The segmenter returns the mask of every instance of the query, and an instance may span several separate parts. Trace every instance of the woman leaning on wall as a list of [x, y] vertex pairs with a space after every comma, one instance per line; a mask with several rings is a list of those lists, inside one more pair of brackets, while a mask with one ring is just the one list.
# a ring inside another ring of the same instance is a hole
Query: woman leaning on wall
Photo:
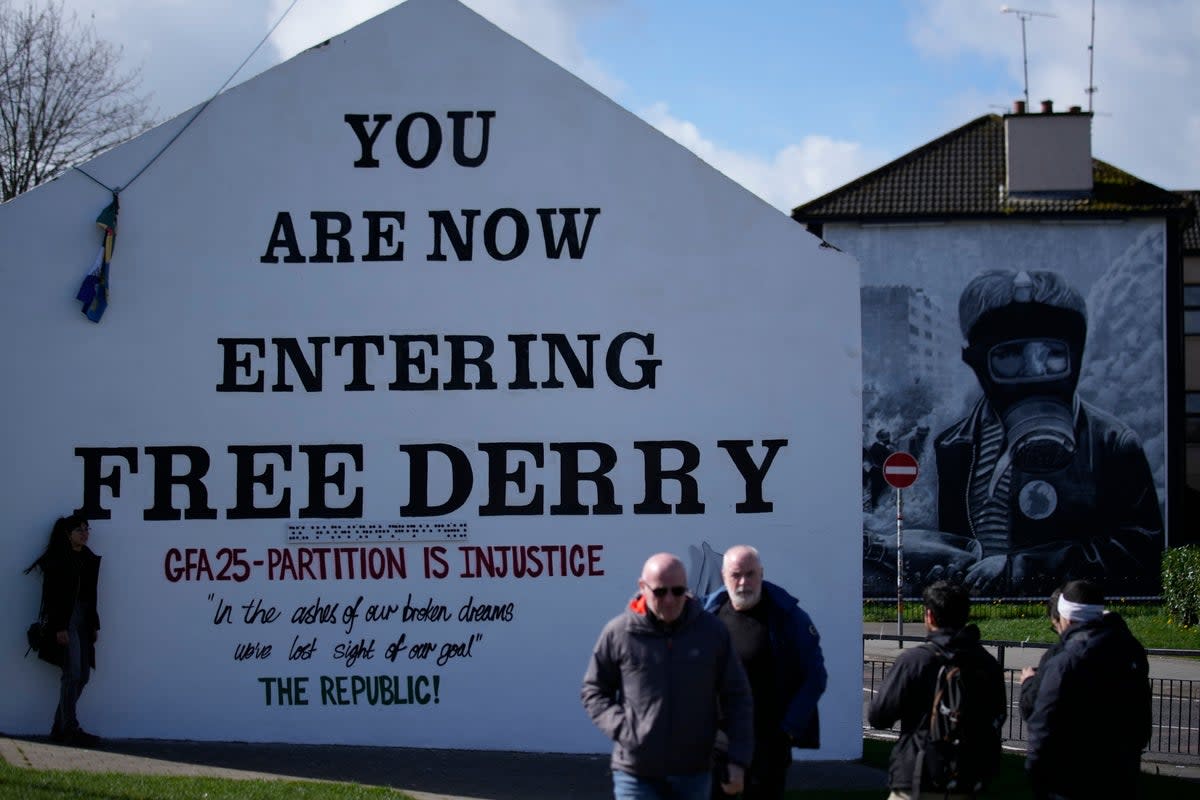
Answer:
[[75, 514], [58, 519], [53, 525], [45, 551], [24, 571], [28, 573], [37, 567], [43, 575], [42, 600], [43, 638], [38, 657], [62, 669], [59, 699], [50, 736], [55, 742], [83, 746], [96, 745], [100, 738], [80, 728], [76, 712], [78, 699], [89, 678], [90, 671], [95, 668], [95, 647], [100, 627], [97, 605], [98, 576], [101, 558], [87, 546], [90, 533], [88, 520]]

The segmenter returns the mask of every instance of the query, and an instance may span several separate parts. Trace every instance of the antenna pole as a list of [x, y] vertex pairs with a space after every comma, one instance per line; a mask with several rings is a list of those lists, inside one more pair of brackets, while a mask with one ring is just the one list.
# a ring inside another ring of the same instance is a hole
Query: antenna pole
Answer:
[[1089, 54], [1089, 77], [1088, 86], [1086, 90], [1088, 97], [1088, 112], [1092, 114], [1094, 95], [1098, 88], [1094, 85], [1094, 55], [1095, 33], [1095, 0], [1092, 0], [1091, 7], [1091, 36], [1088, 48]]
[[1021, 24], [1022, 50], [1024, 77], [1024, 95], [1027, 109], [1030, 105], [1029, 96], [1028, 63], [1027, 53], [1026, 22], [1035, 16], [1053, 18], [1054, 14], [1010, 8], [1006, 5], [1001, 7], [1001, 13], [1011, 13], [1017, 16]]
[[1029, 18], [1028, 14], [1018, 13], [1021, 26], [1024, 78], [1024, 97], [1026, 104], [1026, 108], [1030, 109], [1028, 70], [1026, 35], [1026, 23]]

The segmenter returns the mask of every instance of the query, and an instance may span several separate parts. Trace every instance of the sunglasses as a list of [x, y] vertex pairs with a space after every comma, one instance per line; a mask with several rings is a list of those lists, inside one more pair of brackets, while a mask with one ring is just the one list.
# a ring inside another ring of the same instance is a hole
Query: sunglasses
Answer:
[[664, 587], [656, 587], [651, 590], [656, 598], [662, 598], [666, 596], [668, 592], [676, 597], [682, 597], [687, 591], [687, 586], [678, 586]]

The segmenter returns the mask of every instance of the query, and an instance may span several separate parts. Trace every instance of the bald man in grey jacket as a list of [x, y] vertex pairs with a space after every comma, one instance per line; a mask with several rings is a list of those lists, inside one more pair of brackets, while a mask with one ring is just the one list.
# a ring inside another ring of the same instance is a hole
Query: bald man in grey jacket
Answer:
[[753, 705], [748, 681], [724, 625], [688, 594], [686, 570], [679, 557], [662, 552], [647, 560], [638, 583], [639, 593], [623, 613], [609, 622], [600, 634], [583, 681], [581, 700], [594, 723], [614, 742], [611, 759], [616, 800], [708, 800], [711, 790], [711, 768], [719, 713], [725, 718], [729, 740], [729, 774], [721, 789], [732, 795], [743, 790], [744, 770], [753, 755]]

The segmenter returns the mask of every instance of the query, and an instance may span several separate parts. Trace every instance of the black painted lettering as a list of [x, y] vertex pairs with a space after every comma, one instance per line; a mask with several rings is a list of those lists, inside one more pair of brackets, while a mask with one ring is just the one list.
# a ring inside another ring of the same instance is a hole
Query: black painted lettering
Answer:
[[[469, 459], [463, 451], [449, 444], [434, 443], [429, 444], [400, 445], [399, 450], [409, 455], [409, 481], [408, 502], [400, 508], [400, 516], [438, 516], [452, 513], [463, 505], [469, 496], [473, 485], [473, 474]], [[451, 471], [450, 494], [447, 500], [436, 505], [431, 505], [429, 495], [429, 457], [431, 453], [439, 453], [447, 458]]]
[[[587, 208], [581, 210], [587, 216], [582, 237], [577, 234], [576, 216], [581, 212], [580, 208], [540, 208], [535, 211], [540, 217], [547, 259], [560, 259], [565, 244], [570, 259], [580, 259], [584, 254], [594, 219], [600, 212], [600, 208]], [[563, 216], [563, 230], [555, 242], [554, 217], [557, 213]]]
[[118, 498], [121, 493], [121, 467], [115, 464], [107, 474], [101, 474], [104, 457], [114, 457], [124, 460], [131, 474], [138, 472], [138, 450], [133, 447], [75, 447], [74, 454], [83, 460], [83, 503], [73, 512], [91, 520], [106, 520], [111, 518], [111, 512], [102, 505], [100, 497], [101, 487], [108, 487], [112, 498]]
[[[398, 125], [395, 137], [396, 151], [402, 162], [412, 168], [425, 168], [432, 164], [437, 156], [442, 144], [442, 132], [439, 124], [433, 116], [424, 112], [414, 112], [405, 116]], [[414, 155], [412, 147], [413, 125], [419, 120], [424, 123], [425, 133], [425, 151], [421, 156]]]
[[465, 234], [458, 227], [450, 210], [432, 210], [427, 213], [433, 222], [434, 243], [432, 252], [426, 256], [426, 261], [446, 261], [447, 257], [442, 250], [442, 235], [444, 231], [458, 261], [471, 261], [473, 253], [473, 236], [474, 222], [481, 212], [481, 209], [464, 209], [460, 211], [464, 219]]
[[347, 494], [347, 459], [341, 459], [331, 474], [327, 465], [332, 456], [347, 457], [355, 472], [361, 474], [363, 466], [363, 446], [359, 444], [334, 444], [330, 445], [301, 445], [298, 449], [308, 457], [308, 505], [300, 509], [299, 518], [361, 518], [363, 506], [363, 486], [354, 487], [353, 498], [348, 504], [341, 506], [330, 506], [326, 501], [326, 486], [332, 486], [342, 495]]
[[[634, 506], [634, 514], [703, 514], [705, 506], [698, 498], [699, 494], [697, 480], [690, 474], [700, 464], [700, 450], [691, 442], [677, 440], [673, 441], [649, 441], [635, 442], [634, 447], [643, 453], [645, 464], [644, 474], [645, 486], [645, 499]], [[673, 506], [665, 501], [663, 495], [663, 483], [669, 479], [678, 482], [680, 501]], [[663, 466], [663, 453], [667, 450], [676, 450], [682, 457], [680, 466], [669, 470]]]
[[[188, 519], [216, 519], [217, 511], [208, 505], [208, 492], [203, 480], [209, 470], [210, 456], [202, 446], [176, 446], [146, 447], [145, 452], [154, 460], [153, 506], [143, 512], [143, 519], [149, 521]], [[186, 507], [181, 510], [173, 506], [173, 490], [177, 485], [186, 491], [188, 499]], [[177, 457], [185, 461], [188, 468], [181, 474], [175, 474], [174, 464]]]
[[[362, 262], [398, 262], [404, 260], [404, 242], [398, 241], [397, 232], [404, 231], [405, 221], [405, 211], [371, 211], [363, 211], [364, 218], [368, 221], [367, 252], [362, 258]], [[394, 248], [386, 253], [381, 250], [381, 245]], [[385, 220], [394, 223], [384, 227]]]
[[656, 370], [662, 363], [662, 359], [637, 359], [633, 362], [640, 370], [640, 374], [632, 380], [626, 377], [622, 368], [623, 349], [630, 340], [637, 340], [642, 344], [647, 355], [654, 355], [654, 334], [640, 334], [633, 332], [624, 332], [613, 339], [608, 348], [606, 358], [606, 370], [611, 382], [618, 387], [630, 390], [636, 390], [644, 388], [655, 388]]
[[273, 253], [276, 249], [283, 248], [288, 252], [283, 259], [284, 263], [303, 263], [307, 261], [300, 251], [293, 222], [290, 213], [281, 211], [277, 214], [265, 252], [260, 258], [260, 263], [279, 263], [279, 257]]
[[[308, 260], [312, 263], [332, 263], [335, 259], [329, 254], [328, 250], [330, 242], [336, 242], [338, 251], [336, 261], [342, 263], [354, 261], [349, 242], [346, 237], [351, 228], [350, 216], [341, 211], [314, 211], [309, 214], [315, 224], [316, 238], [316, 245], [314, 253]], [[335, 223], [336, 227], [330, 224]]]
[[281, 337], [270, 340], [276, 351], [277, 370], [276, 381], [272, 388], [275, 392], [292, 392], [294, 387], [286, 380], [285, 362], [290, 363], [306, 392], [319, 392], [322, 388], [323, 347], [330, 342], [330, 337], [309, 337], [308, 342], [312, 345], [314, 353], [311, 365], [300, 347], [298, 339]]
[[276, 465], [270, 462], [264, 463], [262, 472], [254, 472], [256, 456], [276, 455], [283, 470], [291, 470], [292, 447], [288, 445], [232, 445], [227, 448], [229, 453], [235, 456], [236, 494], [236, 505], [226, 510], [227, 519], [290, 519], [290, 489], [286, 488], [282, 490], [279, 502], [272, 506], [258, 506], [255, 502], [255, 487], [261, 486], [267, 499], [274, 495]]
[[512, 334], [507, 337], [513, 343], [514, 353], [515, 374], [513, 380], [508, 383], [507, 388], [511, 390], [533, 389], [537, 388], [537, 384], [530, 378], [530, 344], [538, 338], [535, 334]]
[[[265, 340], [261, 338], [218, 338], [217, 342], [222, 349], [222, 381], [216, 387], [217, 392], [264, 392], [264, 375], [261, 369], [255, 371], [252, 366], [252, 359], [255, 352], [260, 360], [265, 357]], [[239, 373], [254, 379], [249, 383], [239, 383]], [[244, 353], [239, 358], [239, 352]], [[243, 352], [239, 348], [246, 348]]]
[[767, 513], [773, 511], [773, 503], [763, 500], [763, 483], [776, 455], [780, 449], [788, 444], [787, 439], [772, 439], [762, 441], [762, 446], [768, 448], [761, 465], [755, 464], [753, 457], [749, 453], [749, 449], [753, 444], [753, 440], [720, 440], [716, 443], [728, 453], [743, 479], [745, 486], [745, 500], [734, 505], [736, 513]]
[[367, 381], [366, 374], [367, 352], [368, 345], [373, 347], [377, 355], [382, 355], [384, 346], [384, 340], [382, 336], [375, 335], [371, 336], [340, 336], [334, 338], [334, 356], [339, 356], [344, 348], [349, 346], [351, 350], [352, 366], [352, 380], [343, 387], [347, 391], [373, 391], [375, 386]]
[[390, 114], [377, 114], [370, 118], [376, 124], [371, 132], [367, 132], [366, 125], [369, 116], [362, 114], [345, 114], [343, 120], [350, 125], [356, 136], [361, 149], [360, 157], [352, 164], [356, 168], [376, 168], [380, 165], [373, 153], [373, 147], [380, 133], [387, 123], [392, 118]]
[[544, 513], [543, 486], [535, 483], [532, 499], [522, 505], [508, 505], [507, 500], [507, 487], [511, 482], [521, 494], [527, 491], [527, 460], [519, 460], [511, 471], [508, 465], [508, 453], [513, 452], [524, 453], [532, 457], [535, 466], [539, 469], [543, 467], [544, 449], [541, 443], [532, 442], [482, 443], [477, 447], [488, 456], [488, 502], [478, 508], [480, 516], [516, 515], [540, 515]]
[[585, 343], [586, 367], [582, 364], [569, 343], [566, 335], [555, 333], [543, 333], [540, 338], [548, 344], [548, 378], [540, 384], [545, 388], [561, 388], [565, 385], [556, 376], [556, 364], [560, 359], [568, 369], [576, 386], [580, 388], [594, 388], [593, 369], [593, 344], [600, 339], [600, 334], [578, 334], [576, 338]]
[[[486, 159], [488, 152], [490, 129], [490, 122], [496, 115], [495, 111], [481, 111], [476, 112], [464, 111], [451, 111], [446, 113], [453, 123], [453, 155], [455, 162], [461, 166], [472, 168], [480, 166]], [[476, 155], [468, 156], [466, 152], [466, 141], [467, 137], [466, 122], [473, 117], [477, 117], [481, 122], [481, 131]]]
[[[446, 390], [465, 390], [474, 389], [493, 390], [497, 388], [489, 361], [494, 352], [494, 344], [491, 338], [486, 336], [456, 335], [446, 335], [445, 338], [450, 346], [451, 369], [449, 378], [442, 388]], [[477, 381], [472, 384], [466, 380], [466, 366], [473, 366], [477, 372]], [[466, 354], [467, 343], [478, 345], [478, 353], [471, 357]]]
[[[422, 390], [432, 391], [438, 388], [438, 368], [426, 364], [427, 353], [430, 358], [436, 357], [438, 350], [438, 338], [430, 333], [422, 335], [392, 335], [388, 337], [396, 346], [395, 380], [388, 386], [389, 390], [397, 391]], [[414, 345], [425, 345], [429, 351], [422, 349], [413, 352]], [[412, 377], [415, 369], [417, 378]]]
[[[614, 447], [602, 442], [551, 443], [548, 449], [559, 454], [560, 464], [560, 502], [550, 507], [550, 515], [610, 515], [622, 513], [622, 506], [615, 503], [615, 490], [611, 479], [606, 476], [617, 464], [617, 455]], [[588, 480], [595, 486], [596, 503], [589, 507], [579, 501], [579, 483]], [[594, 453], [598, 462], [594, 469], [582, 470], [580, 466], [580, 455], [584, 452]]]
[[[528, 243], [529, 235], [529, 228], [527, 220], [521, 212], [513, 208], [502, 208], [491, 213], [486, 220], [484, 230], [484, 240], [485, 248], [491, 258], [497, 261], [509, 261], [519, 256], [525, 249]], [[511, 220], [513, 224], [512, 242], [507, 251], [501, 250], [498, 233], [500, 224], [505, 219]]]

